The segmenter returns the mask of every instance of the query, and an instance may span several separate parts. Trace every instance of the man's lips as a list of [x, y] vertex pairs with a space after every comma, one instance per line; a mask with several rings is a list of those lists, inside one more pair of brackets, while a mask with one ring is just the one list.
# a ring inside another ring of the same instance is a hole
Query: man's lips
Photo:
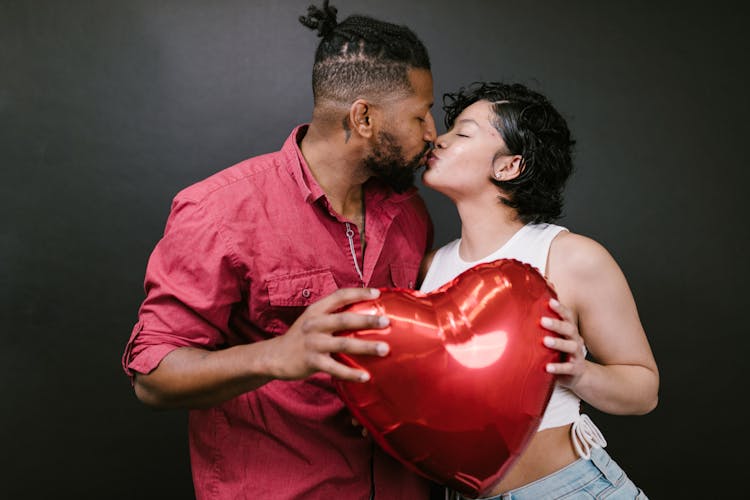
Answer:
[[429, 143], [426, 148], [424, 152], [420, 159], [419, 164], [419, 166], [426, 166], [426, 165], [429, 160], [431, 153], [432, 155], [433, 148], [432, 143]]
[[439, 160], [439, 157], [432, 151], [428, 153], [426, 157], [426, 161], [427, 165], [431, 165], [430, 164], [435, 162], [435, 161]]

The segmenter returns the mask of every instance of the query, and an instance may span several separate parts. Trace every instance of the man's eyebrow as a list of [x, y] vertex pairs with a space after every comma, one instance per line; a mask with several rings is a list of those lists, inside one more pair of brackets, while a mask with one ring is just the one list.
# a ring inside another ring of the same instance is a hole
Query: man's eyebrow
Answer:
[[479, 125], [477, 121], [473, 119], [467, 118], [463, 118], [465, 119], [458, 120], [457, 124], [458, 123], [468, 123], [473, 124], [478, 126]]

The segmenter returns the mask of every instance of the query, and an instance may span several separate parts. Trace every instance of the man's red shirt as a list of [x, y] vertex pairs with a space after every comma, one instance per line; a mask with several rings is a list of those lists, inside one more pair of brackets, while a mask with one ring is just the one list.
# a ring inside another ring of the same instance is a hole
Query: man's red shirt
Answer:
[[[248, 159], [180, 192], [174, 199], [163, 238], [157, 244], [148, 263], [145, 280], [146, 296], [123, 357], [123, 367], [129, 375], [151, 372], [170, 351], [185, 346], [214, 350], [282, 335], [307, 306], [341, 287], [415, 287], [421, 258], [431, 245], [432, 227], [424, 204], [415, 189], [397, 195], [373, 178], [365, 184], [366, 248], [363, 264], [360, 238], [354, 223], [354, 248], [363, 277], [359, 277], [347, 233], [346, 220], [334, 212], [297, 146], [307, 129], [304, 125], [294, 130], [279, 152]], [[427, 499], [428, 484], [379, 450], [351, 424], [351, 417], [326, 374], [317, 374], [301, 381], [274, 381], [214, 408], [189, 411], [189, 438], [193, 476], [197, 499], [274, 498], [369, 498], [372, 486], [378, 499]]]

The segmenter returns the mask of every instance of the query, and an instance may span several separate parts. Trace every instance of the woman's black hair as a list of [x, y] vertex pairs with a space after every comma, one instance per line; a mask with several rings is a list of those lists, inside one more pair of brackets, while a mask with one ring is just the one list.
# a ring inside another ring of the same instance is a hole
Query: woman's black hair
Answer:
[[361, 95], [412, 92], [407, 72], [410, 68], [430, 70], [430, 62], [426, 48], [416, 35], [406, 26], [401, 26], [360, 15], [351, 16], [339, 23], [336, 19], [337, 9], [326, 0], [321, 8], [311, 5], [306, 16], [299, 16], [300, 23], [317, 32], [321, 39], [316, 52], [313, 70], [313, 93], [316, 104], [323, 99], [349, 103]]
[[551, 222], [561, 216], [563, 203], [563, 191], [567, 180], [572, 172], [572, 150], [574, 143], [565, 120], [545, 96], [518, 83], [512, 84], [497, 82], [476, 82], [454, 93], [448, 93], [443, 96], [443, 108], [445, 112], [445, 126], [450, 129], [458, 116], [465, 108], [478, 101], [487, 101], [491, 103], [494, 114], [492, 124], [501, 135], [508, 149], [504, 154], [520, 155], [522, 159], [522, 170], [518, 177], [507, 181], [500, 181], [490, 177], [493, 183], [502, 189], [501, 202], [515, 209], [523, 223], [534, 223]]

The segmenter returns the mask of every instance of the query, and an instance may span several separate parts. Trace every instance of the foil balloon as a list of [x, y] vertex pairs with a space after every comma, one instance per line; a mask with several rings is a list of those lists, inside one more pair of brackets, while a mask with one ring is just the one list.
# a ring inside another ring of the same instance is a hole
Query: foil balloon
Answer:
[[344, 310], [367, 314], [387, 315], [391, 323], [386, 329], [349, 331], [337, 334], [369, 340], [385, 341], [391, 346], [387, 357], [336, 354], [337, 359], [350, 366], [368, 371], [372, 377], [365, 383], [335, 381], [336, 388], [347, 406], [380, 447], [415, 472], [470, 497], [484, 496], [497, 484], [528, 443], [538, 426], [552, 392], [555, 378], [544, 369], [547, 363], [560, 361], [561, 354], [543, 346], [543, 336], [553, 334], [540, 325], [541, 316], [556, 316], [547, 303], [557, 294], [533, 266], [510, 259], [501, 259], [473, 267], [440, 288], [428, 294], [405, 289], [382, 289], [378, 299], [353, 304]]

